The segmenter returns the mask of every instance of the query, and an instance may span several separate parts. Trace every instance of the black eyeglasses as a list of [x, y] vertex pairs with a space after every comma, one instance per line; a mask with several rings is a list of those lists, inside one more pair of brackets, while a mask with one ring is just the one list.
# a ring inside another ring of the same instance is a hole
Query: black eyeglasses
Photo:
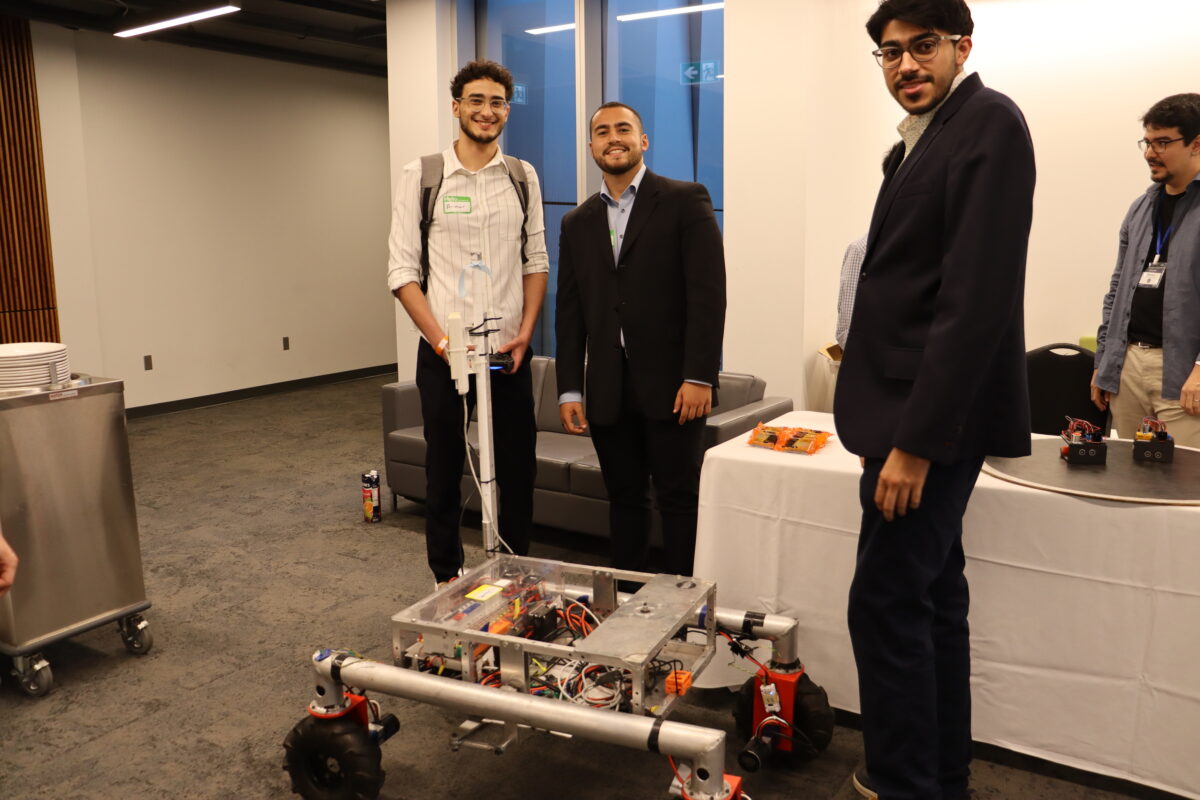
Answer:
[[477, 112], [483, 109], [486, 104], [492, 111], [499, 112], [504, 111], [510, 107], [509, 103], [501, 98], [495, 97], [488, 99], [481, 96], [459, 97], [456, 101], [465, 106], [472, 111]]
[[1174, 139], [1162, 138], [1151, 140], [1144, 138], [1137, 141], [1138, 146], [1143, 153], [1152, 148], [1154, 152], [1160, 154], [1172, 143], [1179, 141], [1183, 141], [1185, 137], [1172, 138]]
[[927, 62], [936, 57], [941, 41], [951, 41], [956, 42], [963, 38], [963, 35], [929, 35], [916, 40], [907, 47], [889, 46], [882, 47], [872, 52], [878, 63], [883, 69], [894, 69], [899, 66], [906, 51], [916, 62]]

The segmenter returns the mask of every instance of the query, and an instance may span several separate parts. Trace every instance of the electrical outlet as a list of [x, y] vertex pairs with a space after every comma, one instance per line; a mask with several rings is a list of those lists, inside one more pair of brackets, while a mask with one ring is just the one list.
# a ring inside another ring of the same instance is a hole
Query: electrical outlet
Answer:
[[282, 338], [282, 349], [286, 351], [290, 349], [290, 337], [286, 336]]
[[143, 359], [144, 363], [144, 370], [148, 371], [153, 369], [153, 363], [151, 355], [145, 355]]

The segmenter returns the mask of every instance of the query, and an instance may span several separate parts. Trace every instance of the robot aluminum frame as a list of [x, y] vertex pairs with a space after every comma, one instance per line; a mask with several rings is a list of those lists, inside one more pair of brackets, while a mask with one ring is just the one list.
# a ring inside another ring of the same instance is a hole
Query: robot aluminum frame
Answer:
[[[593, 567], [518, 556], [498, 556], [471, 570], [459, 579], [393, 616], [393, 656], [396, 666], [420, 669], [416, 651], [445, 657], [459, 645], [465, 654], [480, 646], [497, 646], [502, 684], [526, 694], [530, 688], [529, 662], [532, 656], [582, 661], [632, 673], [631, 712], [665, 717], [680, 697], [650, 686], [654, 661], [679, 661], [683, 669], [697, 674], [709, 664], [715, 651], [716, 614], [701, 613], [715, 606], [715, 583], [699, 579]], [[463, 599], [472, 587], [496, 580], [498, 574], [539, 574], [543, 591], [572, 599], [590, 597], [593, 608], [605, 617], [593, 632], [569, 646], [475, 629], [445, 621], [445, 611]], [[702, 643], [673, 638], [684, 626], [702, 626], [706, 634]], [[480, 678], [473, 658], [463, 658], [460, 663], [462, 681], [476, 684]], [[642, 589], [632, 595], [616, 593], [617, 580], [643, 583]]]

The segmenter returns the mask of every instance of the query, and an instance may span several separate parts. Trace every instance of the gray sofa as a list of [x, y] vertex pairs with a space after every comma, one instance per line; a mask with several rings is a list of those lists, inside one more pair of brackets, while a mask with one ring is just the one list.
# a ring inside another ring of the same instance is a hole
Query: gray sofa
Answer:
[[[534, 519], [536, 524], [607, 537], [608, 533], [607, 497], [595, 451], [589, 437], [565, 434], [559, 420], [554, 359], [538, 356], [531, 363], [537, 430], [537, 472], [535, 484]], [[386, 482], [395, 502], [397, 497], [424, 501], [426, 485], [424, 471], [425, 446], [418, 390], [413, 382], [385, 384], [382, 391]], [[719, 379], [718, 405], [709, 416], [704, 434], [706, 448], [746, 433], [759, 423], [794, 409], [791, 398], [764, 398], [765, 381], [750, 375], [722, 372]], [[463, 493], [469, 508], [480, 509], [470, 473], [464, 468]]]

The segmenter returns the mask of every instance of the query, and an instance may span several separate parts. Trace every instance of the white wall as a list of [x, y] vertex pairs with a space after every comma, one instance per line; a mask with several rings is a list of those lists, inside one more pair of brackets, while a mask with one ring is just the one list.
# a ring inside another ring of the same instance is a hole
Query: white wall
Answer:
[[[60, 318], [75, 370], [125, 379], [129, 407], [390, 363], [394, 360], [391, 301], [384, 284], [388, 214], [386, 83], [380, 78], [32, 24]], [[143, 371], [143, 355], [153, 355], [154, 370]], [[283, 336], [290, 336], [291, 350], [282, 351]]]
[[[869, 51], [874, 47], [862, 26], [877, 4], [874, 0], [729, 0], [726, 6], [726, 246], [730, 294], [725, 353], [728, 367], [765, 376], [771, 394], [791, 394], [799, 407], [816, 405], [818, 360], [815, 351], [834, 337], [838, 270], [845, 245], [866, 231], [879, 182], [881, 154], [899, 137], [894, 128], [903, 114], [887, 92]], [[1155, 101], [1173, 93], [1199, 90], [1200, 58], [1190, 21], [1196, 0], [1163, 0], [1151, 15], [1127, 0], [976, 0], [970, 4], [976, 24], [975, 47], [966, 67], [978, 71], [986, 84], [1011, 96], [1026, 113], [1035, 145], [1039, 171], [1026, 291], [1026, 339], [1029, 347], [1094, 334], [1115, 257], [1117, 230], [1129, 203], [1150, 183], [1134, 141], [1143, 134], [1138, 118]]]
[[1195, 42], [1197, 0], [1161, 0], [1148, 7], [1125, 0], [991, 0], [973, 5], [976, 48], [970, 61], [987, 83], [1011, 96], [1023, 109], [1033, 137], [1038, 166], [1038, 182], [1027, 272], [1026, 333], [1029, 347], [1096, 334], [1102, 303], [1116, 259], [1119, 226], [1131, 202], [1151, 184], [1145, 162], [1134, 142], [1145, 134], [1139, 119], [1152, 104], [1171, 94], [1200, 91], [1200, 51]]

